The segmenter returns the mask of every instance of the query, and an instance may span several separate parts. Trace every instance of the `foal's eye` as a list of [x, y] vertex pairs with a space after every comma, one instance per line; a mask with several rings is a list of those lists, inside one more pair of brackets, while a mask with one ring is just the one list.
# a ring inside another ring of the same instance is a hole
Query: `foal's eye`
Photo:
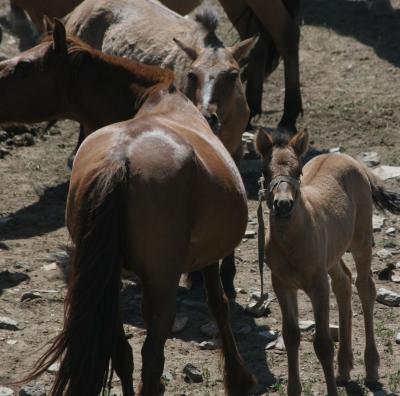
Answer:
[[197, 79], [197, 75], [193, 72], [188, 72], [187, 76], [189, 81], [195, 82]]
[[229, 74], [228, 74], [230, 79], [233, 81], [235, 81], [239, 76], [239, 72], [236, 70], [232, 70], [234, 71], [229, 72]]

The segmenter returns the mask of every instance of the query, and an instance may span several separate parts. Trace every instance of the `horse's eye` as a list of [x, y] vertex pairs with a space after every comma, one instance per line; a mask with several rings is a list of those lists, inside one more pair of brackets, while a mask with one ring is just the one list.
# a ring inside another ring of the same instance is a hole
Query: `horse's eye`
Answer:
[[239, 72], [236, 70], [232, 70], [234, 71], [229, 72], [229, 78], [234, 81], [239, 77]]
[[197, 80], [197, 75], [193, 72], [188, 72], [187, 76], [189, 80], [189, 81], [193, 81], [193, 82]]

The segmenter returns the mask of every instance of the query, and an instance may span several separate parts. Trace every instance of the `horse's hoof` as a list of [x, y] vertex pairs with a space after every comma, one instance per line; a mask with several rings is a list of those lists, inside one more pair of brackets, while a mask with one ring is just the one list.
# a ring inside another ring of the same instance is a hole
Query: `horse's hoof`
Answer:
[[346, 387], [350, 380], [350, 376], [343, 376], [337, 375], [336, 378], [336, 385], [339, 387]]

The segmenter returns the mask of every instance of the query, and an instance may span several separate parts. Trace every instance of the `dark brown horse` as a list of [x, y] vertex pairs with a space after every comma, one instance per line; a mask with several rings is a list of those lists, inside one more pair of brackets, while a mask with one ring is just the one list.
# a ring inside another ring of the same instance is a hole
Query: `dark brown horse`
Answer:
[[[74, 247], [66, 304], [64, 328], [40, 361], [31, 378], [38, 376], [57, 360], [62, 360], [50, 395], [96, 396], [106, 387], [113, 368], [121, 379], [124, 396], [134, 395], [132, 381], [133, 362], [131, 348], [124, 335], [118, 301], [122, 267], [134, 272], [141, 280], [143, 291], [142, 311], [147, 329], [147, 337], [142, 349], [143, 369], [139, 395], [158, 395], [164, 362], [164, 345], [174, 321], [177, 289], [182, 272], [202, 269], [210, 308], [219, 326], [225, 358], [224, 378], [228, 395], [245, 395], [254, 383], [253, 377], [247, 372], [239, 355], [229, 322], [229, 306], [220, 282], [217, 260], [232, 251], [242, 237], [247, 221], [247, 201], [241, 178], [231, 157], [195, 106], [173, 86], [173, 72], [100, 53], [71, 38], [66, 39], [62, 23], [56, 22], [52, 37], [19, 57], [0, 63], [0, 89], [15, 106], [8, 118], [0, 105], [2, 120], [19, 118], [27, 121], [76, 115], [84, 112], [86, 107], [96, 120], [95, 95], [112, 95], [116, 88], [111, 85], [108, 92], [93, 86], [105, 84], [108, 78], [118, 84], [125, 97], [113, 97], [116, 102], [109, 107], [130, 107], [135, 118], [102, 128], [89, 136], [78, 151], [73, 167], [68, 195], [66, 222]], [[24, 84], [26, 93], [21, 103], [17, 103], [10, 91], [20, 92]], [[80, 90], [90, 86], [93, 96], [83, 96]], [[107, 111], [99, 106], [97, 112]]]
[[327, 154], [316, 157], [302, 168], [301, 155], [307, 150], [308, 136], [307, 132], [300, 132], [291, 138], [280, 134], [274, 135], [262, 130], [257, 133], [256, 144], [264, 162], [263, 171], [267, 185], [266, 197], [270, 212], [270, 228], [266, 243], [266, 260], [271, 270], [273, 287], [282, 310], [282, 332], [287, 350], [289, 378], [288, 385], [288, 395], [297, 396], [301, 394], [298, 358], [298, 349], [300, 341], [300, 332], [298, 324], [297, 291], [302, 289], [309, 297], [313, 307], [316, 325], [314, 348], [324, 372], [329, 396], [337, 396], [333, 362], [334, 349], [329, 329], [329, 274], [339, 309], [340, 343], [338, 351], [338, 383], [344, 385], [350, 380], [350, 372], [353, 367], [351, 311], [352, 275], [342, 258], [346, 251], [350, 251], [354, 259], [357, 271], [356, 286], [363, 310], [366, 342], [364, 356], [367, 383], [375, 386], [378, 378], [379, 357], [374, 336], [373, 312], [376, 292], [371, 270], [372, 244], [372, 213], [373, 205], [400, 215], [400, 194], [387, 190], [383, 183], [364, 166], [349, 156], [342, 154]]

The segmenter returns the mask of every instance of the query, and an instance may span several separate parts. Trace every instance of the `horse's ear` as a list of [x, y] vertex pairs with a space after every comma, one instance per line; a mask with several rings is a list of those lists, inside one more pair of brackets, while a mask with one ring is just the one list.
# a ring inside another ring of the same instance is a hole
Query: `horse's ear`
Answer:
[[62, 53], [67, 51], [66, 36], [66, 32], [65, 28], [63, 24], [59, 19], [55, 18], [54, 19], [53, 37], [54, 47], [54, 51]]
[[52, 20], [46, 15], [44, 15], [43, 19], [43, 23], [44, 31], [48, 33], [51, 33], [54, 29], [54, 24]]
[[255, 147], [258, 153], [263, 157], [265, 157], [270, 151], [272, 149], [273, 143], [272, 139], [270, 135], [266, 130], [262, 128], [258, 128], [257, 133], [255, 139]]
[[191, 47], [187, 45], [181, 41], [175, 38], [173, 38], [173, 40], [177, 45], [179, 47], [188, 55], [190, 59], [194, 61], [198, 57], [199, 53], [198, 54], [198, 49], [194, 47]]
[[228, 48], [228, 49], [232, 54], [235, 59], [239, 64], [241, 67], [245, 65], [251, 52], [257, 43], [260, 35], [256, 35], [252, 37], [244, 40], [238, 43], [233, 46]]
[[307, 129], [304, 129], [293, 136], [289, 142], [289, 144], [294, 150], [298, 156], [300, 156], [304, 154], [307, 150], [308, 149], [309, 137]]

